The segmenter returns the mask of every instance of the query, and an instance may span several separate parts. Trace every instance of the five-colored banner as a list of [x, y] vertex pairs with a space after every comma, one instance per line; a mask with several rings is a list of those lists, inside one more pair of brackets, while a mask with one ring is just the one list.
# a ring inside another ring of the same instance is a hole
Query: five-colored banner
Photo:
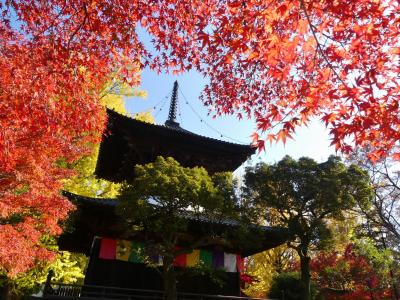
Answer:
[[[189, 253], [182, 254], [175, 257], [175, 266], [184, 267], [195, 267], [201, 264], [210, 267], [217, 269], [223, 269], [227, 272], [241, 272], [242, 270], [243, 261], [240, 255], [218, 251], [214, 251], [203, 249], [196, 249]], [[162, 265], [162, 257], [158, 254], [153, 255], [146, 253], [145, 248], [143, 243], [132, 241], [110, 239], [106, 238], [102, 238], [100, 241], [100, 247], [99, 258], [104, 259], [113, 259], [131, 262], [134, 263], [141, 263], [150, 262]]]

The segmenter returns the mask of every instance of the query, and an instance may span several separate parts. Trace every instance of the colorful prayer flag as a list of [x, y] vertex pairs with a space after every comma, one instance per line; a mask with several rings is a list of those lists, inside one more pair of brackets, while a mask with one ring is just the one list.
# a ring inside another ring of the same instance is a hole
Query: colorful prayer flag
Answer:
[[200, 261], [200, 250], [193, 250], [191, 253], [187, 254], [187, 260], [186, 265], [189, 267], [194, 267], [198, 265]]
[[[189, 253], [186, 253], [181, 254], [175, 257], [174, 265], [180, 267], [197, 267], [200, 263], [205, 266], [217, 269], [225, 269], [226, 272], [242, 272], [244, 268], [243, 264], [243, 260], [240, 255], [229, 253], [225, 253], [221, 251], [213, 251], [201, 249], [201, 250], [196, 249]], [[156, 253], [145, 253], [144, 244], [140, 242], [133, 242], [125, 240], [117, 240], [106, 238], [100, 238], [100, 245], [99, 258], [104, 259], [114, 259], [136, 263], [145, 263], [146, 254], [151, 262], [162, 265], [163, 261], [162, 256]], [[176, 249], [180, 249], [180, 247], [176, 247]]]
[[202, 263], [206, 266], [212, 267], [213, 261], [213, 256], [211, 251], [207, 250], [200, 250], [200, 259], [201, 263]]
[[129, 261], [129, 257], [131, 253], [132, 249], [132, 242], [125, 240], [117, 240], [116, 257], [117, 260], [128, 261]]
[[226, 253], [224, 253], [224, 267], [227, 272], [236, 272], [236, 254]]
[[128, 261], [130, 262], [137, 263], [144, 263], [145, 254], [144, 247], [143, 243], [137, 242], [132, 242], [131, 245], [132, 250], [129, 257]]
[[187, 257], [187, 255], [185, 254], [181, 254], [177, 256], [176, 255], [174, 262], [174, 266], [181, 267], [185, 267], [187, 263], [186, 259]]
[[222, 251], [218, 251], [218, 250], [213, 252], [213, 267], [216, 269], [222, 269], [224, 266], [224, 252]]
[[244, 269], [244, 259], [240, 256], [242, 255], [238, 255], [236, 256], [237, 264], [237, 270], [239, 273], [243, 273]]
[[100, 241], [100, 245], [99, 258], [104, 259], [115, 259], [116, 255], [116, 240], [113, 239], [103, 238]]

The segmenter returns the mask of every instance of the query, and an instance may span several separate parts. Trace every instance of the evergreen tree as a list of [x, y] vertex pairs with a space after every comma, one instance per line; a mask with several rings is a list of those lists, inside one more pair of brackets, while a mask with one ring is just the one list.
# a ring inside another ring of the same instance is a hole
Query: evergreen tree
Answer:
[[265, 217], [265, 212], [272, 207], [279, 214], [280, 222], [288, 227], [293, 236], [293, 240], [288, 244], [297, 251], [300, 259], [301, 279], [303, 286], [302, 299], [306, 300], [310, 299], [310, 251], [327, 248], [332, 241], [331, 234], [327, 221], [331, 219], [342, 219], [344, 211], [353, 207], [358, 203], [363, 203], [366, 207], [370, 202], [373, 194], [370, 185], [368, 175], [359, 168], [355, 166], [346, 167], [338, 157], [330, 157], [326, 162], [318, 164], [314, 160], [307, 158], [301, 158], [297, 161], [287, 156], [273, 166], [262, 163], [246, 169], [244, 195], [253, 206]]
[[[153, 249], [163, 257], [162, 273], [164, 284], [165, 299], [170, 300], [176, 299], [176, 271], [174, 267], [174, 258], [182, 253], [188, 253], [197, 248], [213, 245], [226, 245], [229, 241], [223, 232], [213, 231], [213, 225], [221, 225], [227, 218], [232, 219], [238, 215], [237, 197], [234, 190], [235, 184], [230, 173], [217, 173], [210, 177], [203, 167], [185, 168], [172, 158], [166, 158], [158, 157], [154, 163], [136, 166], [135, 170], [136, 178], [122, 187], [119, 198], [121, 202], [119, 213], [127, 221], [128, 229], [131, 233], [139, 231], [144, 233], [146, 247]], [[203, 223], [205, 228], [200, 228], [198, 235], [190, 240], [186, 240], [186, 245], [179, 245], [180, 238], [184, 235], [193, 235], [188, 226], [194, 222], [198, 225]]]

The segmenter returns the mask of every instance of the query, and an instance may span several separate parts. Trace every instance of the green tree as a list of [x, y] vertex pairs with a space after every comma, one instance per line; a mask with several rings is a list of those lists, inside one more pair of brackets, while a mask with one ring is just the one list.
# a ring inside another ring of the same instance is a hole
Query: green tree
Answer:
[[[140, 231], [145, 234], [145, 242], [147, 247], [154, 249], [163, 256], [162, 274], [164, 282], [165, 299], [171, 300], [176, 299], [176, 271], [174, 267], [174, 260], [177, 255], [189, 252], [193, 249], [210, 245], [227, 243], [223, 234], [218, 234], [212, 230], [212, 225], [220, 223], [224, 219], [228, 217], [232, 218], [237, 212], [237, 203], [234, 189], [235, 185], [231, 173], [218, 173], [210, 177], [205, 169], [200, 167], [190, 168], [183, 167], [172, 158], [166, 158], [158, 157], [154, 163], [136, 166], [135, 170], [136, 178], [122, 188], [119, 198], [121, 202], [119, 212], [127, 222], [129, 232]], [[199, 235], [186, 241], [187, 245], [179, 245], [179, 241], [182, 235], [190, 233], [187, 226], [194, 221], [198, 224], [208, 223], [207, 230], [200, 230]], [[178, 249], [177, 246], [184, 247]]]
[[[364, 221], [360, 224], [358, 233], [374, 239], [375, 243], [384, 249], [391, 249], [394, 260], [389, 273], [392, 283], [393, 294], [396, 298], [400, 298], [400, 274], [399, 270], [400, 262], [400, 253], [399, 249], [400, 239], [400, 174], [397, 161], [390, 156], [379, 160], [374, 163], [368, 159], [368, 154], [369, 148], [365, 149], [358, 149], [351, 154], [348, 158], [348, 162], [356, 164], [370, 175], [374, 192], [374, 197], [371, 206], [366, 208], [360, 205], [358, 211]], [[398, 147], [390, 152], [392, 154], [398, 150]]]
[[[300, 259], [301, 279], [303, 287], [302, 299], [306, 300], [310, 299], [310, 251], [322, 249], [328, 247], [332, 240], [328, 223], [328, 219], [342, 219], [344, 211], [353, 207], [358, 203], [363, 203], [366, 207], [370, 202], [373, 195], [368, 175], [358, 167], [353, 165], [349, 167], [342, 163], [338, 157], [331, 156], [326, 162], [319, 164], [309, 158], [301, 158], [297, 161], [287, 156], [273, 166], [262, 163], [247, 168], [245, 176], [245, 186], [242, 193], [252, 205], [262, 214], [272, 207], [278, 212], [281, 224], [286, 224], [293, 236], [293, 240], [288, 244], [296, 250]], [[269, 216], [264, 216], [267, 220]]]
[[367, 208], [360, 206], [359, 213], [365, 218], [367, 225], [364, 229], [368, 235], [379, 243], [383, 242], [385, 247], [396, 248], [400, 243], [400, 174], [398, 166], [398, 162], [389, 157], [385, 158], [373, 163], [367, 158], [367, 150], [361, 149], [354, 152], [349, 156], [348, 161], [357, 165], [364, 170], [370, 175], [374, 191], [374, 198], [371, 206]]

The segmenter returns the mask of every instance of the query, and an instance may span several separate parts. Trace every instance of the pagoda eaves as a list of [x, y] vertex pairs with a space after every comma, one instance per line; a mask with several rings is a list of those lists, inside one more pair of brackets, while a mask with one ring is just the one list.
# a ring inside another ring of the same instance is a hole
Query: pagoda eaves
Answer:
[[199, 166], [203, 167], [210, 173], [235, 170], [250, 156], [255, 153], [255, 148], [251, 146], [231, 143], [195, 134], [178, 126], [159, 125], [143, 122], [117, 113], [108, 109], [108, 125], [101, 144], [95, 173], [98, 177], [117, 182], [134, 179], [134, 166], [138, 164], [146, 164], [154, 161], [157, 156], [172, 157], [185, 167], [192, 167]]
[[[95, 236], [103, 236], [118, 239], [133, 239], [126, 230], [125, 223], [117, 213], [116, 209], [119, 204], [118, 199], [101, 199], [82, 196], [63, 191], [63, 195], [69, 198], [79, 209], [79, 214], [75, 215], [74, 220], [74, 230], [63, 234], [58, 241], [60, 249], [75, 252], [90, 254], [90, 249]], [[218, 219], [217, 223], [205, 216], [203, 217], [195, 216], [188, 211], [182, 211], [179, 217], [184, 219], [191, 220], [190, 225], [188, 229], [195, 238], [198, 233], [202, 234], [206, 227], [209, 225], [215, 233], [219, 230], [225, 233], [225, 236], [230, 236], [229, 248], [225, 248], [225, 250], [233, 253], [239, 253], [245, 257], [276, 247], [286, 242], [290, 238], [290, 233], [286, 228], [255, 225], [250, 225], [250, 229], [258, 241], [249, 239], [245, 241], [237, 240], [237, 232], [241, 230], [241, 226], [237, 221], [228, 219]]]

